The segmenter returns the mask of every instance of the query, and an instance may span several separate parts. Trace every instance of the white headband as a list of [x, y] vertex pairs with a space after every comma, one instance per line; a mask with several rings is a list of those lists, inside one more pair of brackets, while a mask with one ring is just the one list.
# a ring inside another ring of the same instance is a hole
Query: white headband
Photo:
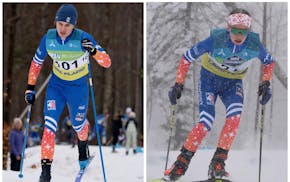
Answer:
[[228, 17], [228, 23], [231, 27], [232, 26], [239, 24], [243, 25], [249, 28], [250, 28], [251, 24], [251, 22], [252, 18], [249, 16], [245, 14], [239, 13], [235, 13], [237, 14], [233, 14]]

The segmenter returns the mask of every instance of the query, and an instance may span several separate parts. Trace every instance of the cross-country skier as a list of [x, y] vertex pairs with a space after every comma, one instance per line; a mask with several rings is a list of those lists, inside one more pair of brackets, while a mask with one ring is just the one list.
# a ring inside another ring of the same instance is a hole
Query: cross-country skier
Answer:
[[192, 128], [185, 141], [180, 153], [171, 168], [164, 171], [164, 178], [168, 181], [174, 181], [184, 175], [192, 158], [203, 139], [211, 129], [215, 118], [215, 105], [217, 97], [219, 96], [226, 108], [226, 120], [219, 137], [217, 147], [209, 166], [208, 175], [209, 179], [220, 179], [225, 178], [229, 175], [225, 169], [225, 161], [228, 157], [228, 153], [235, 137], [237, 133], [238, 128], [243, 107], [243, 84], [242, 80], [254, 58], [259, 58], [263, 66], [263, 72], [258, 94], [262, 96], [260, 103], [264, 105], [271, 99], [270, 82], [274, 66], [274, 61], [271, 55], [264, 48], [259, 39], [259, 35], [250, 31], [252, 18], [247, 10], [239, 9], [235, 9], [229, 15], [227, 19], [227, 29], [216, 29], [212, 30], [208, 38], [196, 44], [190, 49], [186, 51], [180, 61], [176, 77], [176, 82], [169, 92], [169, 98], [172, 105], [176, 104], [176, 100], [180, 98], [183, 88], [184, 81], [190, 65], [194, 61], [199, 57], [203, 55], [202, 60], [202, 67], [200, 72], [199, 91], [199, 122]]
[[47, 32], [42, 38], [39, 46], [34, 56], [30, 66], [27, 89], [25, 92], [25, 101], [29, 104], [33, 104], [35, 100], [35, 86], [45, 58], [47, 54], [52, 58], [53, 62], [52, 76], [48, 84], [46, 92], [46, 97], [44, 107], [44, 114], [45, 126], [42, 139], [41, 148], [41, 159], [42, 171], [38, 182], [49, 182], [51, 179], [51, 165], [53, 160], [55, 141], [55, 136], [58, 120], [66, 104], [69, 110], [70, 116], [74, 130], [77, 132], [78, 140], [79, 162], [80, 168], [85, 168], [89, 159], [88, 139], [89, 123], [85, 120], [87, 112], [89, 95], [87, 78], [88, 72], [89, 54], [97, 61], [99, 65], [106, 68], [110, 68], [111, 62], [110, 57], [100, 45], [93, 39], [91, 35], [84, 31], [76, 28], [78, 14], [74, 5], [70, 4], [64, 4], [56, 11], [55, 22], [56, 28], [50, 29]]

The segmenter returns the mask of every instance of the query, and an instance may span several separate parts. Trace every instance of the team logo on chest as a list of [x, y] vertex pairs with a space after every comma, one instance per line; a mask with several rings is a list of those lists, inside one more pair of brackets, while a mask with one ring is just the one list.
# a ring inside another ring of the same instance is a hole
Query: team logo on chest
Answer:
[[51, 39], [49, 46], [50, 47], [56, 47], [55, 42], [52, 40]]

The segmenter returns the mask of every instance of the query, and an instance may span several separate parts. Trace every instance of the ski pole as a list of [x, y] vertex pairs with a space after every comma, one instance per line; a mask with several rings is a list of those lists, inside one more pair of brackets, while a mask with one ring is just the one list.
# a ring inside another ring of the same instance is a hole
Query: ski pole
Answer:
[[25, 130], [25, 135], [23, 148], [21, 156], [20, 172], [18, 176], [19, 178], [23, 178], [23, 172], [22, 174], [23, 168], [24, 158], [26, 146], [28, 134], [29, 126], [30, 117], [31, 113], [31, 106], [29, 103], [28, 107], [27, 114]]
[[96, 107], [94, 96], [94, 93], [92, 79], [92, 75], [90, 69], [90, 64], [88, 64], [89, 83], [91, 96], [93, 108], [94, 116], [95, 125], [95, 129], [97, 134], [97, 138], [99, 146], [100, 156], [102, 165], [102, 169], [103, 173], [104, 182], [106, 182], [106, 177], [104, 164], [102, 152], [102, 146], [101, 142], [100, 137], [99, 129], [97, 120]]
[[169, 138], [167, 151], [166, 162], [165, 167], [165, 171], [167, 168], [168, 161], [169, 155], [170, 146], [171, 142], [171, 139], [173, 135], [174, 120], [175, 116], [176, 104], [172, 105], [172, 110], [170, 122], [170, 129]]
[[260, 120], [261, 118], [260, 127], [260, 142], [259, 157], [259, 182], [261, 181], [261, 167], [262, 153], [262, 149], [263, 135], [264, 119], [264, 117], [265, 105], [262, 105], [261, 112], [261, 116]]

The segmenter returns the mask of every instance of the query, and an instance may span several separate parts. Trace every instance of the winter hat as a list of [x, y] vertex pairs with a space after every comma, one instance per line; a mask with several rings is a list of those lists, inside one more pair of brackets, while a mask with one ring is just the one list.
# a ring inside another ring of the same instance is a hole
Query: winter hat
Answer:
[[57, 10], [55, 18], [55, 21], [61, 21], [69, 23], [73, 25], [76, 25], [77, 21], [78, 14], [76, 9], [74, 5], [70, 4], [64, 4]]
[[125, 111], [127, 115], [131, 112], [132, 112], [132, 111], [131, 107], [127, 107]]

